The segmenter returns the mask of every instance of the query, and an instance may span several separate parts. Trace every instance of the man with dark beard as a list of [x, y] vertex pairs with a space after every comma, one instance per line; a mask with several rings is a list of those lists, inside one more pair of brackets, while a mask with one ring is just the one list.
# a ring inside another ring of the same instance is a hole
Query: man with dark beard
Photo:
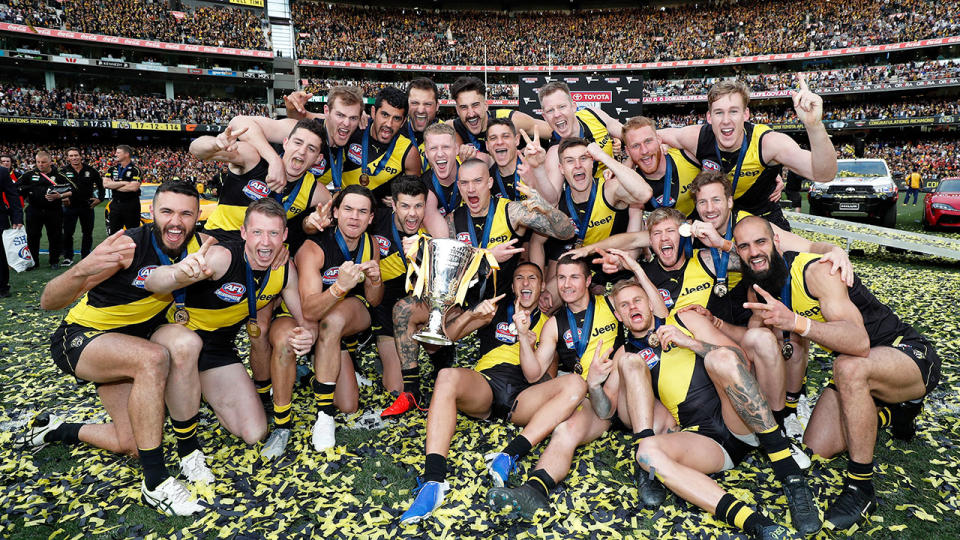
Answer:
[[781, 251], [778, 239], [767, 221], [756, 217], [740, 220], [735, 229], [736, 249], [743, 263], [744, 279], [753, 284], [744, 307], [753, 310], [752, 323], [764, 325], [777, 331], [790, 331], [808, 339], [835, 353], [833, 375], [835, 383], [828, 386], [818, 400], [804, 437], [805, 444], [816, 453], [828, 458], [846, 450], [849, 457], [844, 489], [826, 510], [825, 519], [838, 529], [846, 529], [863, 520], [877, 505], [872, 479], [874, 450], [878, 426], [878, 409], [886, 408], [892, 416], [893, 436], [909, 440], [914, 434], [914, 420], [921, 410], [923, 397], [935, 388], [940, 378], [941, 362], [930, 342], [883, 304], [856, 278], [849, 287], [825, 265], [815, 264], [819, 257], [813, 254]]
[[144, 282], [153, 271], [201, 249], [195, 230], [199, 207], [199, 196], [194, 185], [168, 181], [159, 187], [153, 201], [153, 224], [113, 234], [95, 248], [90, 255], [46, 285], [40, 300], [41, 307], [48, 310], [63, 309], [82, 297], [70, 310], [51, 340], [51, 354], [58, 368], [80, 380], [94, 383], [103, 406], [112, 421], [108, 423], [68, 423], [54, 416], [38, 417], [18, 440], [23, 446], [40, 447], [52, 442], [75, 444], [82, 442], [117, 453], [139, 456], [143, 471], [141, 491], [144, 502], [169, 515], [189, 515], [203, 511], [183, 483], [168, 475], [162, 448], [164, 401], [180, 400], [190, 390], [184, 388], [172, 368], [180, 359], [176, 353], [150, 340], [152, 335], [169, 327], [176, 333], [178, 325], [163, 326], [167, 310], [174, 298], [169, 294], [154, 294], [144, 289]]

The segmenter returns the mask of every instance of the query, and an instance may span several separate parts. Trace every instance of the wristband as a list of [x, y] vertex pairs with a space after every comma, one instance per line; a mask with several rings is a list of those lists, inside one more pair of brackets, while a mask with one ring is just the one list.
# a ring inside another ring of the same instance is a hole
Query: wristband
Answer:
[[806, 317], [802, 317], [795, 313], [794, 333], [795, 333], [803, 337], [806, 337], [810, 330], [812, 325], [812, 323], [810, 319]]
[[328, 289], [335, 298], [340, 299], [344, 298], [346, 295], [346, 291], [344, 290], [338, 285], [335, 283]]
[[724, 241], [722, 247], [721, 246], [722, 251], [728, 252], [732, 252], [735, 246], [735, 245], [732, 241], [728, 239], [724, 239]]

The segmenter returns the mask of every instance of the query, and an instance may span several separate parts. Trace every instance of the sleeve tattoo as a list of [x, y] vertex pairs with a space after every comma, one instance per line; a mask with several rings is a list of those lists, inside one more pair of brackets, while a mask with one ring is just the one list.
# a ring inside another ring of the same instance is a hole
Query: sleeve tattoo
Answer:
[[591, 404], [596, 414], [602, 419], [608, 419], [612, 414], [612, 403], [604, 391], [603, 385], [590, 386], [589, 390], [589, 396]]
[[543, 235], [563, 240], [572, 238], [575, 232], [573, 224], [568, 217], [558, 209], [551, 206], [537, 194], [534, 204], [544, 210], [538, 211], [532, 210], [522, 203], [514, 202], [508, 206], [508, 213], [513, 222], [530, 228]]

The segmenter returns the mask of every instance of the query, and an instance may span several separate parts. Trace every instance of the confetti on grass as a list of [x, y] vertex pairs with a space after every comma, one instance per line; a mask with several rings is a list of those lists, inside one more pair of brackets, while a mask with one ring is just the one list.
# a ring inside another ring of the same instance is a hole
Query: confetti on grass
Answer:
[[[43, 283], [34, 283], [0, 310], [0, 383], [3, 389], [0, 416], [0, 535], [32, 538], [133, 537], [283, 538], [386, 538], [409, 537], [444, 538], [745, 538], [692, 505], [672, 496], [657, 510], [639, 510], [633, 478], [636, 466], [621, 434], [613, 432], [577, 452], [570, 475], [552, 493], [553, 512], [526, 523], [488, 509], [484, 499], [489, 486], [482, 456], [503, 446], [520, 431], [515, 425], [460, 419], [451, 447], [449, 463], [451, 490], [434, 516], [415, 526], [401, 526], [397, 518], [409, 506], [424, 459], [425, 413], [415, 412], [381, 424], [374, 418], [392, 401], [380, 387], [372, 350], [365, 351], [360, 367], [377, 385], [361, 387], [361, 412], [338, 416], [337, 447], [321, 454], [313, 451], [308, 438], [316, 414], [312, 394], [299, 387], [294, 394], [295, 433], [285, 455], [270, 464], [259, 459], [260, 445], [248, 447], [222, 429], [209, 409], [201, 408], [200, 439], [217, 479], [214, 485], [193, 487], [210, 509], [199, 518], [167, 518], [139, 503], [139, 466], [134, 460], [84, 446], [50, 446], [36, 453], [20, 453], [11, 447], [12, 436], [37, 412], [45, 408], [74, 421], [105, 420], [93, 389], [59, 373], [48, 356], [48, 340], [63, 314], [41, 312], [34, 307]], [[857, 272], [876, 294], [933, 341], [943, 361], [943, 381], [927, 402], [914, 441], [905, 444], [882, 433], [878, 442], [876, 483], [881, 509], [854, 534], [872, 538], [960, 538], [960, 394], [956, 370], [960, 362], [960, 273], [955, 264], [922, 262], [909, 256], [882, 254], [855, 261]], [[788, 508], [765, 457], [753, 452], [738, 468], [714, 476], [721, 485], [782, 523], [789, 523]], [[821, 509], [839, 492], [847, 459], [816, 460], [807, 475]], [[810, 392], [815, 397], [826, 382], [832, 357], [815, 348], [810, 360]], [[518, 484], [535, 465], [540, 448], [520, 462], [512, 481]], [[469, 366], [476, 342], [468, 338], [458, 351], [459, 365]], [[175, 442], [168, 426], [164, 441], [169, 469], [175, 472]], [[838, 533], [823, 531], [818, 537], [839, 537]]]

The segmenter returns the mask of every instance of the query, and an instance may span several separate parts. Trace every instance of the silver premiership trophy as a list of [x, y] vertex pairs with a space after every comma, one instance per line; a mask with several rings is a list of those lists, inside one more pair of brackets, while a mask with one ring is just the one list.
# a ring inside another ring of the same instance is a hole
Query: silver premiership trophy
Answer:
[[413, 337], [422, 343], [445, 346], [453, 343], [443, 333], [443, 318], [445, 311], [455, 303], [458, 290], [463, 282], [473, 278], [466, 274], [478, 250], [470, 245], [458, 240], [448, 239], [429, 239], [425, 268], [420, 270], [426, 272], [422, 300], [426, 302], [430, 309], [429, 317], [426, 326]]

